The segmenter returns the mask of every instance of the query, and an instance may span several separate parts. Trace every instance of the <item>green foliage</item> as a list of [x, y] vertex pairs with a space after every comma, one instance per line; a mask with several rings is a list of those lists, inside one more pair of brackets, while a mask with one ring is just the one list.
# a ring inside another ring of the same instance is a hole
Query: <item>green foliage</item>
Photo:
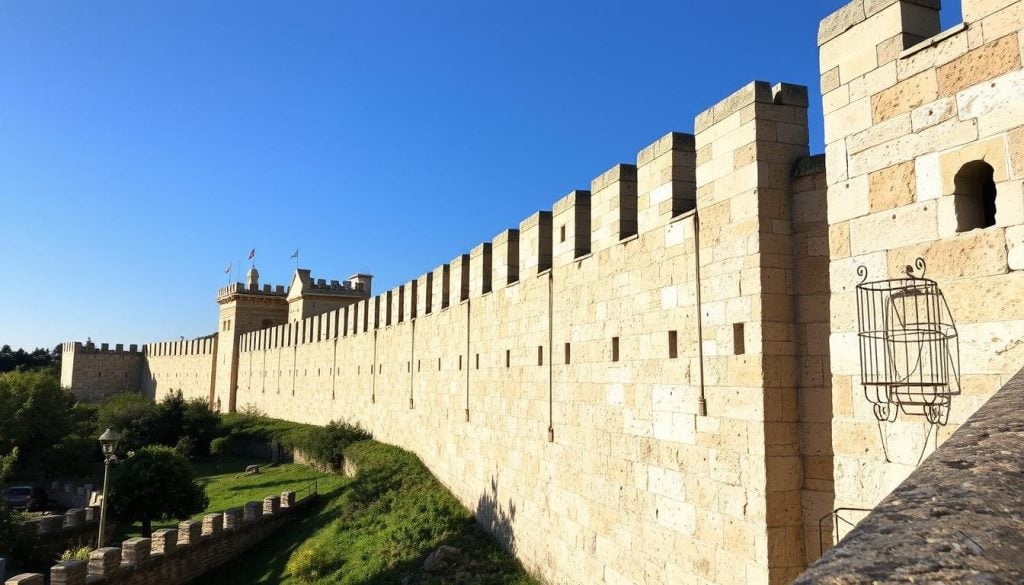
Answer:
[[[12, 550], [20, 539], [22, 530], [21, 529], [20, 515], [15, 512], [0, 498], [0, 557], [10, 557]], [[16, 447], [8, 455], [0, 456], [0, 488], [6, 486], [8, 478], [18, 458], [18, 451]]]
[[349, 444], [371, 438], [369, 433], [357, 425], [340, 421], [333, 421], [324, 427], [294, 423], [245, 414], [229, 414], [223, 416], [224, 427], [228, 432], [226, 441], [217, 444], [219, 449], [232, 448], [232, 454], [238, 446], [246, 441], [269, 444], [278, 444], [289, 450], [300, 451], [311, 461], [321, 467], [334, 472], [340, 472], [344, 464], [344, 450]]
[[211, 441], [210, 446], [210, 456], [221, 457], [229, 456], [235, 454], [235, 450], [237, 445], [237, 441], [235, 435], [226, 435], [228, 436], [218, 437]]
[[0, 373], [17, 370], [28, 371], [46, 369], [52, 372], [59, 372], [60, 362], [62, 354], [62, 346], [58, 345], [53, 351], [41, 348], [28, 352], [23, 349], [14, 350], [8, 345], [3, 345], [0, 349]]
[[[469, 512], [439, 483], [413, 453], [372, 441], [352, 443], [346, 452], [359, 470], [341, 498], [339, 519], [302, 544], [289, 560], [287, 567], [290, 574], [302, 583], [330, 583], [349, 584], [407, 582], [532, 583], [517, 563], [498, 549], [491, 538], [484, 534]], [[459, 570], [466, 574], [423, 575], [421, 569], [424, 558], [443, 544], [454, 545], [460, 551]]]
[[141, 522], [144, 536], [151, 535], [151, 524], [153, 520], [184, 519], [207, 508], [208, 499], [202, 486], [195, 481], [195, 475], [191, 465], [186, 458], [169, 447], [153, 445], [141, 449], [126, 459], [113, 466], [109, 494], [109, 510], [115, 518], [130, 523]]
[[113, 395], [106, 399], [98, 409], [97, 418], [97, 427], [104, 430], [108, 428], [118, 431], [121, 435], [117, 450], [122, 453], [134, 451], [154, 442], [159, 432], [157, 405], [140, 394], [128, 392]]
[[[500, 549], [466, 509], [435, 479], [414, 454], [370, 440], [357, 440], [367, 434], [356, 426], [335, 424], [337, 428], [314, 433], [318, 427], [240, 414], [223, 415], [229, 441], [262, 438], [298, 446], [310, 435], [323, 438], [337, 432], [341, 441], [349, 441], [344, 455], [358, 470], [355, 476], [337, 485], [320, 484], [321, 502], [236, 560], [200, 578], [197, 585], [229, 585], [321, 583], [379, 584], [406, 583], [413, 585], [452, 583], [507, 584], [534, 584], [515, 559]], [[443, 544], [456, 547], [460, 552], [458, 562], [444, 571], [427, 574], [421, 569], [426, 556]], [[490, 494], [484, 494], [478, 506], [484, 516], [496, 518], [488, 523], [497, 534], [507, 532], [513, 513], [505, 513]], [[506, 540], [507, 548], [514, 548], [514, 542]]]
[[181, 393], [177, 392], [166, 397], [159, 403], [154, 403], [139, 394], [123, 393], [109, 397], [98, 410], [98, 426], [103, 429], [110, 428], [121, 431], [122, 437], [119, 447], [120, 452], [134, 451], [148, 445], [158, 444], [174, 447], [187, 457], [208, 455], [210, 442], [221, 433], [219, 416], [208, 408], [207, 402], [200, 398], [185, 400]]
[[59, 561], [88, 561], [90, 555], [93, 550], [91, 546], [86, 545], [69, 549], [62, 552], [59, 558]]
[[87, 407], [79, 408], [70, 392], [60, 387], [58, 377], [49, 371], [11, 371], [0, 375], [0, 453], [10, 452], [16, 446], [20, 452], [17, 472], [38, 473], [49, 478], [59, 473], [65, 476], [87, 472], [97, 449], [94, 436], [90, 436], [95, 428], [91, 422], [91, 413]]

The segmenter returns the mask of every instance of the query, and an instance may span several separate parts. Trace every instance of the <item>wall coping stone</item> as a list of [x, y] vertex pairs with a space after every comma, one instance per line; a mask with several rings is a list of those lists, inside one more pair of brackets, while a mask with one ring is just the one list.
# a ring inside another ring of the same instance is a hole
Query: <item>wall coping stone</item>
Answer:
[[1007, 584], [1024, 584], [1024, 496], [1024, 416], [1024, 372], [1023, 368], [958, 429], [954, 434], [843, 539], [796, 580], [795, 585], [923, 582]]

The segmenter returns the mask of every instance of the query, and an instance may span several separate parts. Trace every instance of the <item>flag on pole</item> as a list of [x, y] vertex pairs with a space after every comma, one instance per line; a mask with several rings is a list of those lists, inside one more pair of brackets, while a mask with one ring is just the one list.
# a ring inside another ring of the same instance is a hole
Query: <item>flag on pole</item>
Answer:
[[295, 258], [297, 259], [299, 254], [299, 250], [297, 247], [290, 257], [291, 258]]
[[255, 248], [252, 248], [249, 253], [248, 258], [250, 260], [254, 259], [255, 255]]
[[224, 272], [226, 274], [230, 274], [232, 266], [232, 263], [229, 261], [228, 265], [225, 267]]

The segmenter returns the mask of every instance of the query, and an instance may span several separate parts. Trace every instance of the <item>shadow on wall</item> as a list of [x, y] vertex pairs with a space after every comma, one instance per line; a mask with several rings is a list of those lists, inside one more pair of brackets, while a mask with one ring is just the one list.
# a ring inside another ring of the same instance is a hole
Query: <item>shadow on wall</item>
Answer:
[[486, 532], [490, 533], [505, 550], [515, 555], [516, 549], [515, 536], [513, 526], [515, 520], [516, 508], [514, 503], [510, 500], [505, 508], [497, 500], [497, 479], [492, 476], [490, 483], [490, 492], [482, 494], [478, 501], [476, 509], [476, 518]]

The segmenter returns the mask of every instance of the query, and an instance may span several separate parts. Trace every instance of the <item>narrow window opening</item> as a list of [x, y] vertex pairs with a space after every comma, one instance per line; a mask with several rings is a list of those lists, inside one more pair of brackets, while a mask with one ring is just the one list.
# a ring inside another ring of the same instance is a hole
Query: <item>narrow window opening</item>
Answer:
[[480, 357], [478, 352], [476, 355], [475, 353], [475, 369], [479, 370], [480, 366]]
[[462, 357], [460, 353], [458, 360], [458, 368], [461, 372], [462, 368]]
[[567, 226], [563, 225], [560, 228], [560, 242], [565, 242], [566, 238], [566, 227]]
[[620, 357], [619, 346], [619, 337], [612, 337], [612, 362], [618, 362]]
[[537, 365], [542, 367], [543, 363], [543, 346], [538, 346], [537, 349]]
[[734, 355], [741, 355], [745, 353], [745, 346], [744, 323], [733, 323], [733, 330]]
[[411, 362], [407, 362], [407, 372], [411, 372]]
[[442, 370], [441, 369], [441, 358], [438, 358], [438, 371]]
[[677, 331], [672, 330], [668, 332], [668, 354], [670, 359], [674, 359], [678, 357], [678, 340]]
[[510, 350], [506, 350], [505, 359], [505, 367], [508, 368], [510, 367]]
[[957, 226], [957, 232], [964, 232], [976, 229], [994, 226], [996, 222], [996, 190], [993, 167], [984, 161], [973, 161], [966, 164], [959, 170], [954, 178], [954, 204]]
[[421, 360], [418, 360], [417, 363], [417, 370], [418, 372], [421, 371]]
[[564, 345], [564, 363], [567, 365], [571, 364], [571, 346], [569, 342], [565, 342]]

